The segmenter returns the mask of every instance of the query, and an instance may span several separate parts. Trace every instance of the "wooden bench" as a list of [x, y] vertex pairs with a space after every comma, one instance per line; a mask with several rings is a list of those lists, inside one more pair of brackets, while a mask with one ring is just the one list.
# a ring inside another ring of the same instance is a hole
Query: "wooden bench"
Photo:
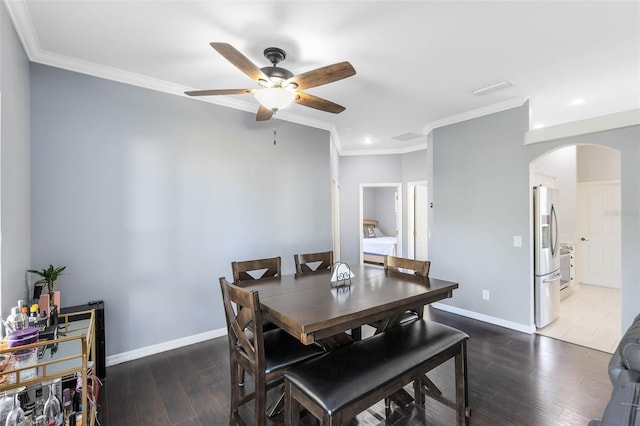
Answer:
[[[382, 399], [388, 400], [389, 396], [413, 381], [416, 404], [423, 404], [425, 395], [431, 396], [451, 407], [456, 409], [457, 425], [468, 425], [469, 417], [466, 356], [467, 334], [458, 330], [432, 321], [420, 320], [394, 327], [380, 334], [353, 343], [301, 364], [296, 365], [285, 371], [285, 426], [299, 424], [301, 405], [325, 425], [339, 425], [346, 424], [359, 413]], [[434, 395], [423, 386], [426, 373], [451, 358], [455, 358], [456, 402], [448, 401], [440, 395]]]

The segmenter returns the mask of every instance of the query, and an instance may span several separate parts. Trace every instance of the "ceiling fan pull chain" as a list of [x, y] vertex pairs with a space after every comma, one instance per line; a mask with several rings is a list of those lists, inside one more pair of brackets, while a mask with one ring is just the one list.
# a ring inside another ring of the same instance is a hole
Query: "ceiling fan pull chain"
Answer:
[[276, 144], [276, 130], [274, 127], [274, 140], [273, 142], [275, 146]]

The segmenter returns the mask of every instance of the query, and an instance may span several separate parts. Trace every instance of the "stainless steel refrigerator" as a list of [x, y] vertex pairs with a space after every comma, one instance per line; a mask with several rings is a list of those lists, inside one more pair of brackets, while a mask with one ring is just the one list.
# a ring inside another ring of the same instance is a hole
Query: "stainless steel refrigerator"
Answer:
[[560, 282], [561, 278], [559, 253], [560, 249], [558, 226], [558, 190], [542, 186], [533, 187], [534, 201], [534, 259], [535, 281], [534, 286], [535, 302], [535, 321], [536, 327], [541, 328], [546, 326], [555, 320], [559, 315], [560, 299]]

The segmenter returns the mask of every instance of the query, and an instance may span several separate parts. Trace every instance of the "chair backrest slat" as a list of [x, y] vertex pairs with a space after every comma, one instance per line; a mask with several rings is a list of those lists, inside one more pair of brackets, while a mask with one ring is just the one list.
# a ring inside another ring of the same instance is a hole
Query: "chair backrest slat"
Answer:
[[[268, 258], [255, 260], [241, 261], [235, 261], [231, 263], [234, 282], [257, 280], [265, 278], [276, 277], [281, 275], [281, 257], [274, 257], [272, 258]], [[250, 272], [254, 272], [258, 276], [248, 273]], [[260, 271], [264, 271], [261, 274]]]
[[295, 254], [294, 259], [296, 267], [296, 273], [300, 274], [324, 271], [330, 269], [333, 264], [333, 251], [329, 251], [323, 252], [301, 254]]
[[412, 275], [417, 275], [425, 278], [429, 276], [430, 261], [426, 261], [390, 256], [385, 256], [384, 265], [385, 273], [390, 271], [394, 272], [407, 273], [402, 270], [408, 270], [413, 271]]

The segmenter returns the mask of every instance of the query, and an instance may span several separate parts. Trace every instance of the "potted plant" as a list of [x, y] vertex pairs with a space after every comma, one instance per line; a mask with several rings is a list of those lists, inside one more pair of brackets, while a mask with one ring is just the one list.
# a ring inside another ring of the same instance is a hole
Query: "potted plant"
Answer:
[[34, 298], [42, 292], [42, 287], [47, 286], [47, 291], [51, 296], [50, 300], [50, 304], [54, 303], [53, 302], [53, 296], [55, 283], [61, 274], [63, 276], [63, 272], [66, 268], [66, 266], [54, 267], [53, 265], [49, 265], [49, 267], [41, 270], [28, 270], [28, 272], [33, 273], [41, 277], [42, 278], [33, 283], [35, 287], [40, 287], [40, 292], [34, 291]]

